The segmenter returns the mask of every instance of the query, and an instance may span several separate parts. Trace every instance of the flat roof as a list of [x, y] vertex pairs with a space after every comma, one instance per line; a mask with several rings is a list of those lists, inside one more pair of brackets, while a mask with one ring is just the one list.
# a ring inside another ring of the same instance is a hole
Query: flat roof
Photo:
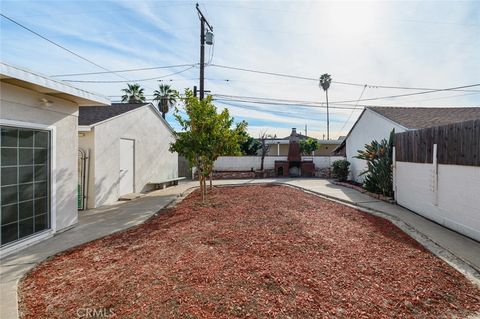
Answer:
[[106, 97], [99, 94], [90, 92], [73, 86], [69, 84], [29, 70], [10, 65], [0, 61], [0, 82], [6, 83], [25, 88], [44, 94], [74, 102], [81, 106], [104, 105], [110, 105], [111, 101]]

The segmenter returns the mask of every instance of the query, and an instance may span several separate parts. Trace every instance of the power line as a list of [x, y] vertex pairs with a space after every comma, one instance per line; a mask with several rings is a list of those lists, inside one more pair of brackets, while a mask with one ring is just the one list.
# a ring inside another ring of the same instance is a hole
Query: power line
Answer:
[[[464, 88], [475, 87], [480, 86], [480, 84], [471, 84], [473, 85], [460, 86], [449, 88], [432, 90], [428, 91], [397, 95], [393, 95], [380, 97], [377, 97], [365, 99], [353, 100], [337, 101], [329, 102], [329, 104], [338, 105], [349, 103], [356, 103], [364, 101], [369, 101], [385, 99], [402, 97], [427, 94], [438, 92], [455, 91], [453, 90]], [[321, 102], [309, 101], [290, 100], [270, 98], [256, 97], [240, 96], [224, 95], [216, 94], [213, 96], [217, 96], [229, 98], [234, 98], [247, 99], [269, 101], [282, 101], [280, 102], [288, 101], [286, 102], [305, 104], [315, 105], [320, 103], [325, 104]]]
[[276, 98], [262, 97], [242, 96], [233, 95], [217, 94], [212, 94], [213, 97], [228, 98], [237, 99], [241, 99], [246, 100], [244, 99], [253, 100], [272, 101], [289, 102], [293, 103], [310, 104], [318, 104], [322, 105], [326, 103], [322, 102], [315, 101], [297, 100], [286, 99]]
[[[317, 78], [280, 73], [264, 71], [244, 68], [222, 65], [214, 64], [210, 64], [207, 66], [211, 66], [221, 68], [234, 70], [239, 71], [255, 73], [268, 75], [289, 78], [304, 80], [313, 81], [319, 81], [319, 79]], [[414, 87], [394, 86], [378, 85], [362, 83], [357, 83], [337, 81], [332, 81], [332, 83], [344, 85], [363, 87], [363, 86], [367, 85], [368, 88], [394, 89], [413, 90], [439, 90], [432, 88]], [[480, 92], [480, 91], [472, 91], [468, 91], [469, 92]], [[466, 91], [464, 90], [455, 90], [458, 91]]]
[[207, 66], [211, 66], [221, 68], [234, 70], [247, 72], [256, 73], [275, 76], [305, 80], [314, 81], [318, 81], [318, 78], [314, 78], [302, 76], [292, 75], [280, 73], [255, 70], [237, 67], [228, 66], [215, 64], [210, 64]]
[[[296, 100], [276, 98], [261, 97], [241, 96], [232, 95], [212, 94], [214, 100], [228, 100], [246, 102], [257, 103], [262, 104], [285, 105], [298, 105], [300, 104], [304, 106], [313, 106], [322, 107], [326, 108], [326, 103], [324, 102], [313, 101], [303, 100]], [[345, 106], [354, 106], [358, 104], [339, 103], [335, 102], [329, 102], [329, 104]], [[267, 101], [269, 103], [263, 103]]]
[[[233, 107], [243, 109], [260, 112], [271, 114], [278, 116], [287, 117], [291, 118], [311, 120], [312, 119], [310, 114], [306, 113], [294, 113], [286, 111], [285, 109], [281, 110], [276, 110], [274, 111], [270, 109], [262, 109], [264, 108], [248, 105], [238, 105], [234, 103], [230, 102], [222, 102], [223, 106], [228, 108], [232, 108]], [[333, 112], [331, 113], [337, 114], [337, 112]], [[244, 116], [248, 117], [250, 116], [246, 115]]]
[[65, 82], [86, 83], [115, 83], [136, 82], [142, 82], [147, 81], [156, 80], [170, 76], [182, 73], [194, 68], [194, 66], [191, 66], [187, 68], [177, 72], [158, 77], [150, 78], [138, 79], [134, 80], [118, 81], [107, 80], [103, 81], [99, 80], [62, 80]]
[[480, 92], [476, 92], [472, 93], [466, 93], [453, 95], [440, 97], [424, 99], [419, 100], [409, 101], [412, 103], [428, 101], [434, 100], [447, 99], [459, 97], [462, 97], [467, 96], [480, 94]]
[[[253, 100], [234, 98], [215, 98], [214, 96], [213, 100], [216, 101], [225, 102], [223, 101], [239, 102], [257, 104], [269, 105], [290, 106], [310, 107], [319, 108], [325, 108], [326, 110], [326, 106], [317, 104], [306, 104], [295, 102], [289, 102], [288, 100], [284, 102], [280, 101], [274, 102], [276, 101], [269, 101]], [[355, 105], [351, 104], [341, 104], [345, 106], [336, 106], [332, 107], [332, 106], [329, 108], [340, 109], [350, 110], [354, 109]]]
[[1, 13], [0, 12], [0, 16], [8, 20], [26, 30], [41, 38], [50, 43], [68, 52], [89, 63], [95, 66], [111, 73], [113, 73], [120, 77], [125, 79], [128, 80], [128, 79], [122, 76], [117, 74], [113, 71], [110, 70], [90, 60], [59, 44], [49, 39], [35, 31], [16, 21], [11, 18], [8, 17]]
[[195, 66], [199, 64], [197, 63], [193, 64], [184, 64], [165, 66], [150, 67], [142, 68], [125, 69], [121, 70], [111, 71], [96, 72], [80, 73], [60, 74], [54, 75], [49, 76], [51, 77], [64, 77], [75, 76], [92, 75], [96, 75], [114, 73], [123, 73], [128, 72], [143, 71], [160, 69], [164, 69], [180, 67]]
[[[460, 86], [442, 89], [435, 89], [427, 91], [412, 93], [396, 95], [385, 96], [381, 97], [377, 97], [365, 99], [357, 100], [360, 101], [370, 101], [377, 100], [394, 98], [410, 96], [427, 94], [432, 93], [440, 92], [453, 91], [460, 89], [474, 87], [480, 86], [480, 84], [474, 84], [470, 85]], [[336, 101], [336, 103], [346, 103], [355, 102], [355, 100], [347, 100], [343, 101]]]
[[[357, 101], [356, 105], [352, 110], [346, 121], [344, 123], [339, 131], [339, 132], [343, 132], [342, 131], [350, 120], [359, 102], [363, 96], [364, 93], [367, 87], [366, 85], [365, 85]], [[338, 135], [337, 138], [339, 137]]]
[[[242, 102], [263, 104], [280, 105], [301, 105], [307, 107], [309, 106], [314, 107], [326, 107], [324, 102], [311, 101], [301, 100], [296, 100], [276, 98], [262, 97], [242, 96], [230, 95], [216, 94], [212, 94], [214, 100], [231, 101], [235, 101]], [[330, 105], [347, 106], [354, 107], [352, 108], [358, 107], [359, 102], [369, 100], [371, 99], [363, 99], [359, 98], [359, 99], [351, 101], [337, 101], [329, 102]], [[389, 107], [396, 107], [392, 105], [381, 105], [363, 104], [360, 105], [367, 107], [374, 107], [378, 106]], [[441, 89], [446, 91], [449, 89]], [[352, 109], [351, 107], [346, 109]]]

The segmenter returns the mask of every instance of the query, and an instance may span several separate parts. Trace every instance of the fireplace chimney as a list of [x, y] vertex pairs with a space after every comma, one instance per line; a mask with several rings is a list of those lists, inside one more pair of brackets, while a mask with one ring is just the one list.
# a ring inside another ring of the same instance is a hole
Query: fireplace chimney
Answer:
[[300, 162], [301, 160], [301, 155], [299, 142], [299, 138], [296, 131], [296, 128], [292, 128], [292, 131], [289, 140], [289, 142], [288, 161]]

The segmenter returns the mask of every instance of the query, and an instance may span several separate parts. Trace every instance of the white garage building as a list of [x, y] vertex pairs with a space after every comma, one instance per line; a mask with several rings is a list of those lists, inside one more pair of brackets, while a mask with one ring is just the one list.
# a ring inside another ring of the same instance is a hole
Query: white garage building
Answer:
[[466, 121], [480, 118], [480, 107], [367, 107], [361, 114], [343, 142], [336, 150], [337, 154], [344, 149], [346, 154], [347, 160], [351, 163], [350, 168], [350, 178], [361, 183], [363, 179], [360, 173], [366, 169], [366, 163], [364, 160], [353, 158], [358, 154], [358, 150], [363, 150], [365, 145], [374, 140], [380, 141], [389, 137], [389, 134], [393, 128], [396, 133], [412, 130]]
[[153, 182], [165, 181], [178, 178], [178, 154], [169, 152], [169, 144], [174, 141], [174, 133], [172, 129], [164, 119], [154, 105], [147, 103], [128, 104], [124, 103], [115, 103], [110, 106], [102, 106], [86, 108], [81, 108], [79, 116], [79, 148], [87, 155], [89, 164], [86, 168], [85, 193], [86, 208], [94, 208], [117, 201], [120, 197], [128, 194], [145, 192], [151, 190], [154, 186]]
[[77, 135], [79, 106], [92, 105], [107, 105], [111, 102], [105, 97], [85, 91], [36, 73], [0, 62], [0, 118], [1, 134], [0, 141], [1, 151], [0, 228], [1, 246], [0, 255], [4, 256], [67, 229], [78, 222], [77, 200], [77, 152], [78, 142]]

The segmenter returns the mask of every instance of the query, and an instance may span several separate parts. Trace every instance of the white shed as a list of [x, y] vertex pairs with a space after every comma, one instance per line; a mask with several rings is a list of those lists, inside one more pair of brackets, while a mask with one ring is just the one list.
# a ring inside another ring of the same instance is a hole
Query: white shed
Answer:
[[77, 199], [77, 152], [78, 142], [77, 135], [79, 106], [92, 105], [107, 105], [111, 102], [105, 97], [79, 89], [64, 83], [33, 72], [0, 62], [0, 119], [1, 135], [0, 140], [1, 152], [0, 229], [1, 244], [0, 255], [5, 256], [54, 235], [71, 227], [78, 222]]
[[85, 195], [88, 208], [94, 208], [117, 201], [123, 195], [146, 192], [154, 187], [153, 182], [163, 181], [178, 178], [178, 154], [169, 152], [169, 144], [174, 141], [174, 132], [154, 105], [150, 103], [115, 103], [109, 106], [82, 108], [79, 115], [79, 146], [88, 156], [87, 178]]
[[336, 150], [337, 154], [343, 149], [345, 149], [347, 160], [351, 163], [350, 168], [351, 179], [360, 182], [364, 181], [360, 173], [366, 169], [366, 161], [354, 158], [358, 154], [358, 150], [363, 150], [365, 145], [369, 143], [373, 140], [379, 141], [388, 138], [392, 128], [398, 133], [410, 130], [442, 125], [470, 120], [480, 118], [480, 107], [367, 107], [361, 114], [343, 142]]

